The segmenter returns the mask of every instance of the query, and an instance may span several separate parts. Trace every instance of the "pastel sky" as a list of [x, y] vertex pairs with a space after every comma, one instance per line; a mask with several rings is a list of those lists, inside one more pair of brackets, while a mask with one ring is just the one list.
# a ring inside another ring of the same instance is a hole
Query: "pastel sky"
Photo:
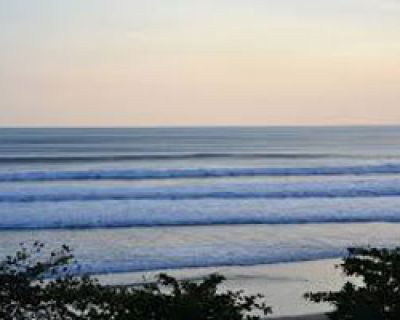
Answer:
[[56, 0], [0, 0], [0, 126], [182, 126], [201, 125], [309, 125], [400, 124], [400, 0]]

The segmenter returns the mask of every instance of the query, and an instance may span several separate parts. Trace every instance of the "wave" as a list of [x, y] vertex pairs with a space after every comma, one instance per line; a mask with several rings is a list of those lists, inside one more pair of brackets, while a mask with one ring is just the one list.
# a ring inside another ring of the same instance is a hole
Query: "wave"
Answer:
[[[266, 255], [238, 257], [233, 258], [227, 254], [219, 257], [211, 256], [210, 257], [204, 256], [199, 259], [199, 257], [190, 257], [181, 260], [173, 259], [162, 261], [154, 261], [143, 263], [132, 261], [115, 261], [114, 263], [104, 262], [97, 262], [87, 263], [79, 265], [75, 273], [80, 274], [101, 274], [120, 273], [133, 272], [156, 271], [192, 268], [226, 267], [235, 266], [250, 266], [270, 264], [302, 262], [338, 258], [343, 257], [346, 253], [346, 249], [342, 248], [337, 248], [333, 249], [317, 250], [313, 251], [304, 249], [300, 249], [295, 252], [288, 252], [286, 257], [282, 251], [282, 255]], [[254, 248], [249, 249], [254, 251]]]
[[283, 201], [275, 199], [239, 200], [235, 201], [214, 199], [205, 202], [196, 200], [170, 201], [155, 201], [151, 200], [137, 201], [76, 202], [69, 203], [65, 202], [46, 204], [41, 203], [17, 206], [13, 204], [3, 204], [0, 208], [0, 229], [4, 230], [43, 229], [77, 229], [147, 227], [174, 226], [247, 225], [257, 225], [329, 224], [334, 223], [389, 222], [396, 223], [400, 222], [400, 198], [353, 198], [341, 199], [296, 199], [289, 201]]
[[224, 177], [241, 177], [264, 176], [285, 176], [350, 175], [392, 174], [400, 174], [400, 164], [395, 164], [352, 166], [324, 167], [304, 167], [298, 168], [294, 167], [286, 168], [204, 168], [174, 169], [142, 169], [120, 170], [99, 170], [77, 171], [40, 171], [20, 172], [0, 173], [0, 182], [16, 182], [39, 181], [87, 180], [133, 180], [156, 179], [174, 179], [197, 178]]
[[166, 153], [144, 154], [131, 154], [99, 155], [59, 156], [12, 156], [0, 157], [0, 163], [50, 163], [79, 162], [101, 162], [128, 161], [153, 160], [166, 160], [203, 159], [226, 158], [249, 159], [313, 159], [336, 158], [364, 158], [365, 156], [360, 155], [334, 154], [306, 153], [253, 153], [255, 152], [231, 153], [227, 152], [223, 153], [210, 152], [210, 153], [205, 152], [203, 153]]
[[[42, 240], [51, 243], [64, 243], [66, 240], [71, 247], [76, 248], [75, 255], [82, 263], [80, 271], [94, 273], [120, 272], [200, 267], [236, 266], [279, 263], [340, 257], [344, 255], [347, 247], [368, 245], [389, 247], [398, 244], [400, 226], [391, 224], [357, 224], [353, 225], [338, 225], [274, 226], [238, 226], [234, 228], [227, 228], [223, 226], [212, 228], [190, 228], [146, 230], [142, 229], [101, 230], [85, 231], [77, 230], [61, 233], [59, 231], [35, 232], [35, 239]], [[17, 243], [33, 237], [31, 232], [24, 233], [12, 234]]]
[[245, 184], [219, 184], [204, 186], [159, 187], [135, 188], [87, 188], [56, 188], [19, 188], [17, 192], [1, 192], [0, 197], [0, 203], [58, 202], [85, 201], [128, 200], [190, 200], [213, 199], [279, 199], [328, 198], [358, 198], [381, 197], [400, 197], [400, 180], [395, 179], [386, 181], [360, 181], [328, 183], [324, 182], [300, 183], [273, 183], [265, 184], [261, 183]]
[[378, 215], [366, 217], [356, 217], [352, 216], [348, 217], [298, 217], [283, 219], [279, 219], [271, 217], [254, 217], [242, 218], [244, 217], [219, 219], [201, 220], [178, 219], [174, 220], [168, 219], [164, 221], [131, 221], [113, 222], [100, 221], [94, 222], [80, 222], [64, 223], [54, 222], [39, 224], [32, 223], [30, 224], [21, 224], [17, 223], [7, 224], [0, 224], [0, 230], [6, 231], [29, 230], [64, 230], [107, 229], [136, 228], [169, 227], [180, 227], [199, 226], [203, 227], [231, 225], [231, 226], [240, 225], [298, 225], [315, 224], [319, 225], [326, 224], [349, 223], [347, 224], [364, 223], [400, 223], [400, 216], [386, 215]]

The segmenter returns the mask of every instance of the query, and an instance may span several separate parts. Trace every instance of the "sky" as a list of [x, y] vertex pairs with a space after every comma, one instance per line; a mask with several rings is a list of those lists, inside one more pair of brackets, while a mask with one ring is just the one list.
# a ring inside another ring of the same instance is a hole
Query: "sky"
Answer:
[[303, 125], [337, 125], [400, 124], [400, 0], [144, 0], [0, 0], [0, 127], [43, 126], [128, 126]]

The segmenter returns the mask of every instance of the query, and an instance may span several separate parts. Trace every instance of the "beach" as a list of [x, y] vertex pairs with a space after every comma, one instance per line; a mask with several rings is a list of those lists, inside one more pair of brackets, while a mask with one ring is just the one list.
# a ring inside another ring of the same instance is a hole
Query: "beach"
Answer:
[[398, 143], [400, 128], [396, 127], [303, 127], [220, 128], [150, 128], [0, 129], [0, 257], [14, 253], [20, 242], [28, 243], [37, 240], [56, 247], [65, 243], [72, 248], [79, 265], [77, 272], [94, 275], [111, 284], [134, 285], [161, 272], [166, 272], [181, 279], [197, 279], [217, 271], [228, 278], [220, 289], [244, 290], [250, 294], [262, 293], [274, 312], [274, 317], [320, 314], [329, 310], [330, 306], [310, 303], [303, 299], [304, 292], [339, 289], [344, 280], [334, 265], [345, 255], [347, 247], [368, 245], [390, 247], [400, 244], [400, 154]]
[[[248, 294], [263, 294], [268, 305], [272, 306], [273, 310], [272, 318], [279, 318], [287, 316], [301, 316], [305, 314], [318, 314], [332, 310], [330, 306], [326, 304], [317, 304], [306, 301], [303, 297], [304, 293], [311, 291], [337, 290], [341, 287], [345, 279], [341, 272], [335, 266], [341, 261], [336, 259], [283, 264], [276, 264], [241, 267], [222, 267], [168, 270], [162, 271], [179, 279], [185, 279], [198, 280], [211, 273], [218, 273], [225, 276], [226, 280], [220, 287], [220, 291], [231, 290], [243, 290]], [[100, 276], [101, 283], [111, 285], [138, 285], [147, 282], [153, 281], [158, 272], [138, 272], [136, 273], [125, 273]]]
[[31, 319], [102, 319], [225, 320], [250, 318], [284, 320], [326, 320], [330, 317], [400, 317], [400, 299], [396, 299], [400, 285], [400, 185], [400, 0], [345, 0], [339, 1], [299, 0], [188, 0], [164, 1], [0, 0], [0, 320]]
[[327, 316], [322, 314], [316, 314], [315, 315], [293, 316], [295, 317], [282, 317], [276, 319], [278, 320], [328, 320]]

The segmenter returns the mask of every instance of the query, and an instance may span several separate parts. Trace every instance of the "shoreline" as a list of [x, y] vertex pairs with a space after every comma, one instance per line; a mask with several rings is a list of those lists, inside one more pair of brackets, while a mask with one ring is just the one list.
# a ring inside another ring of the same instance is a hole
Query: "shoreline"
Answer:
[[276, 318], [272, 318], [270, 319], [281, 320], [328, 320], [328, 317], [324, 314], [312, 314], [310, 315], [296, 316], [280, 317]]
[[[260, 265], [248, 267], [217, 267], [171, 270], [161, 271], [179, 279], [199, 279], [211, 273], [218, 273], [226, 276], [226, 281], [221, 285], [220, 290], [244, 290], [246, 294], [264, 294], [266, 303], [273, 308], [273, 313], [266, 319], [289, 320], [327, 320], [323, 313], [333, 310], [328, 304], [317, 304], [307, 301], [303, 298], [304, 292], [317, 291], [337, 290], [343, 285], [344, 281], [342, 273], [334, 267], [341, 260], [333, 259], [323, 260], [311, 261], [282, 264]], [[102, 283], [110, 285], [123, 285], [150, 281], [160, 272], [153, 272], [101, 275], [99, 279]]]

